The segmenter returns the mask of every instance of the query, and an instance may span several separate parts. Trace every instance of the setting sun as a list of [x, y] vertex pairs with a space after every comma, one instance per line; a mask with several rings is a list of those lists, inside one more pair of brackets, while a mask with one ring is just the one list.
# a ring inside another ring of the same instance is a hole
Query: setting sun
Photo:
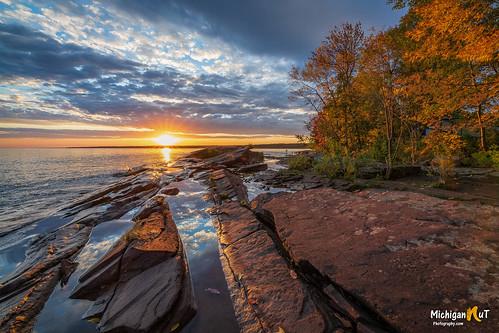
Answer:
[[178, 139], [172, 136], [167, 134], [164, 134], [154, 139], [155, 142], [161, 145], [166, 146], [174, 145], [178, 140]]

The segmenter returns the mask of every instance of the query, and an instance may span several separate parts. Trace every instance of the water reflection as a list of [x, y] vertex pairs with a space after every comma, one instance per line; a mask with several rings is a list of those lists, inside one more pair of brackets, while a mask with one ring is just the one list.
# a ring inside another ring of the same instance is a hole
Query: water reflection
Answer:
[[119, 238], [129, 230], [134, 225], [131, 221], [132, 216], [137, 212], [137, 208], [129, 212], [119, 219], [102, 223], [95, 227], [92, 231], [89, 241], [77, 258], [79, 265], [68, 281], [66, 285], [56, 287], [38, 317], [33, 332], [36, 333], [63, 333], [67, 332], [90, 333], [97, 332], [95, 324], [81, 319], [83, 315], [93, 303], [87, 300], [75, 299], [70, 299], [69, 296], [74, 288], [78, 283], [78, 279], [83, 273], [103, 256], [116, 243]]
[[167, 163], [168, 162], [170, 162], [171, 158], [171, 149], [169, 148], [164, 148], [160, 150], [163, 156], [163, 161]]
[[218, 243], [215, 229], [211, 216], [205, 211], [213, 205], [202, 197], [206, 194], [206, 187], [191, 179], [174, 184], [182, 191], [178, 195], [167, 199], [187, 253], [192, 281], [198, 307], [197, 314], [186, 327], [182, 329], [182, 333], [203, 333], [207, 332], [228, 333], [234, 333], [239, 331], [229, 293], [219, 258]]

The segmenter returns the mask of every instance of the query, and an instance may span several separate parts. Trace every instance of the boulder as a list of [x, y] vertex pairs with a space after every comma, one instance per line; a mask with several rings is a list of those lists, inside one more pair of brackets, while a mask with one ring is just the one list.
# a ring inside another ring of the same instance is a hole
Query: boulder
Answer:
[[73, 298], [81, 298], [96, 301], [88, 312], [85, 317], [99, 319], [98, 329], [102, 332], [165, 332], [176, 331], [185, 325], [195, 313], [195, 306], [185, 253], [164, 195], [157, 195], [149, 200], [144, 207], [134, 218], [135, 226], [115, 244], [113, 248], [81, 276], [71, 296]]
[[209, 147], [192, 152], [184, 156], [183, 159], [191, 159], [195, 161], [197, 161], [211, 158], [227, 153], [232, 152], [237, 149], [242, 147], [232, 146], [215, 146], [213, 147]]
[[[342, 192], [324, 188], [263, 197], [251, 204], [256, 213], [276, 234], [277, 241], [297, 266], [298, 271], [320, 284], [324, 293], [354, 324], [359, 332], [374, 328], [390, 331], [394, 330], [406, 332], [441, 332], [441, 326], [433, 326], [433, 321], [450, 321], [430, 318], [430, 310], [443, 310], [466, 311], [468, 307], [477, 306], [481, 310], [497, 308], [499, 291], [497, 246], [499, 239], [499, 209], [491, 206], [438, 199], [421, 194], [408, 192], [366, 190], [355, 193]], [[464, 326], [454, 328], [458, 331], [477, 332], [495, 332], [499, 324], [499, 317], [490, 314], [488, 319], [482, 319], [482, 323], [464, 321]], [[263, 261], [252, 265], [264, 265]]]
[[161, 194], [169, 195], [173, 196], [177, 195], [180, 191], [178, 188], [174, 187], [164, 187], [158, 192]]
[[[358, 168], [356, 176], [361, 179], [365, 179], [382, 178], [386, 176], [387, 168], [385, 164], [381, 163], [376, 163], [366, 166], [362, 166]], [[392, 166], [390, 173], [390, 179], [397, 179], [412, 176], [416, 176], [421, 174], [422, 170], [421, 166], [401, 165]]]
[[391, 171], [390, 174], [390, 179], [397, 179], [406, 177], [415, 176], [419, 175], [423, 173], [421, 166], [419, 166], [413, 165], [415, 166], [407, 165], [400, 165], [398, 166], [393, 166]]
[[220, 167], [235, 168], [247, 165], [262, 163], [264, 159], [263, 152], [254, 152], [248, 147], [214, 147], [200, 150], [192, 153], [179, 160], [175, 165], [185, 167], [197, 171], [220, 168]]

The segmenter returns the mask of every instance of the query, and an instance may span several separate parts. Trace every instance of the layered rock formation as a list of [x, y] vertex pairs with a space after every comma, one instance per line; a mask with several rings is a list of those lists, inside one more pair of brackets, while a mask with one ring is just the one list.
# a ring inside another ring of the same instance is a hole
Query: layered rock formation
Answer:
[[[498, 303], [498, 275], [499, 259], [497, 255], [499, 210], [493, 207], [449, 201], [409, 192], [397, 192], [363, 191], [353, 194], [327, 189], [320, 189], [276, 196], [259, 206], [266, 221], [271, 222], [280, 242], [301, 270], [315, 274], [339, 287], [387, 320], [393, 327], [406, 332], [437, 331], [439, 327], [433, 327], [429, 309], [439, 309], [446, 306], [463, 311], [476, 304], [480, 309], [495, 308]], [[483, 326], [471, 324], [465, 328], [469, 332], [492, 332], [498, 323], [497, 317]]]
[[208, 170], [217, 169], [222, 167], [231, 168], [235, 168], [260, 163], [264, 161], [263, 153], [259, 152], [254, 152], [248, 147], [212, 147], [196, 151], [186, 156], [175, 163], [175, 166], [186, 167], [194, 171]]
[[170, 332], [177, 331], [186, 324], [195, 313], [195, 307], [185, 253], [166, 201], [166, 195], [157, 195], [148, 201], [134, 219], [135, 225], [107, 254], [79, 278], [80, 282], [72, 294], [71, 298], [81, 298], [94, 301], [94, 304], [85, 317], [99, 320], [98, 328], [102, 332]]
[[[332, 189], [322, 188], [292, 193], [268, 194], [259, 195], [248, 207], [228, 198], [222, 201], [218, 211], [218, 233], [221, 246], [221, 257], [242, 332], [324, 332], [339, 331], [376, 332], [439, 332], [442, 328], [434, 325], [429, 310], [446, 308], [460, 312], [476, 305], [481, 310], [498, 308], [498, 275], [499, 259], [497, 255], [499, 210], [495, 207], [439, 199], [416, 193], [406, 192], [365, 190], [357, 193], [340, 192]], [[462, 329], [468, 332], [494, 332], [498, 324], [497, 317], [489, 316], [484, 323], [466, 322]], [[230, 183], [231, 176], [225, 174], [225, 184]], [[218, 187], [214, 186], [212, 190], [216, 198]]]
[[[71, 297], [91, 300], [94, 304], [83, 317], [99, 322], [98, 327], [101, 332], [173, 332], [181, 330], [194, 314], [195, 308], [184, 250], [165, 198], [180, 193], [174, 183], [193, 176], [208, 186], [214, 202], [221, 260], [241, 332], [440, 332], [442, 328], [434, 325], [429, 311], [433, 309], [462, 311], [477, 305], [479, 310], [490, 309], [489, 317], [480, 323], [473, 320], [453, 330], [471, 332], [494, 332], [499, 323], [494, 311], [499, 304], [498, 208], [477, 203], [443, 200], [417, 193], [375, 190], [356, 191], [356, 183], [317, 176], [269, 170], [258, 175], [265, 184], [287, 187], [298, 192], [260, 195], [250, 203], [245, 185], [237, 173], [255, 172], [266, 169], [262, 154], [251, 152], [250, 148], [216, 147], [195, 152], [176, 163], [181, 169], [166, 174], [143, 167], [130, 170], [127, 177], [105, 189], [87, 196], [63, 210], [61, 224], [36, 237], [29, 245], [25, 261], [0, 282], [0, 332], [30, 332], [35, 319], [57, 283], [65, 283], [77, 264], [77, 255], [85, 245], [94, 226], [121, 216], [135, 207], [140, 207], [134, 218], [134, 227], [116, 243], [109, 252], [82, 275]], [[351, 192], [340, 192], [329, 187], [346, 189]]]
[[45, 226], [44, 221], [38, 222], [47, 232], [36, 237], [30, 243], [26, 251], [24, 261], [18, 265], [14, 271], [0, 280], [0, 331], [30, 332], [38, 314], [49, 297], [57, 283], [65, 283], [76, 266], [75, 258], [88, 240], [92, 228], [98, 224], [121, 216], [133, 207], [140, 206], [158, 190], [158, 176], [146, 169], [141, 170], [102, 190], [91, 194], [70, 205], [60, 212], [59, 227], [51, 221], [47, 221]]
[[5, 277], [0, 285], [0, 332], [30, 332], [34, 324], [35, 316], [40, 312], [55, 286], [59, 283], [64, 283], [75, 268], [74, 258], [87, 241], [90, 234], [91, 227], [79, 224], [72, 224], [48, 234], [35, 240], [27, 252], [25, 261], [12, 273]]

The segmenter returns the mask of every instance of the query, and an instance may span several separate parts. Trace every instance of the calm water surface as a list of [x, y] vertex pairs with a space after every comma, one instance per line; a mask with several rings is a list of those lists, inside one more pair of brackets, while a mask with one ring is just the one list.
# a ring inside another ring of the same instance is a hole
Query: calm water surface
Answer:
[[93, 191], [118, 180], [114, 175], [134, 166], [163, 164], [195, 149], [80, 149], [57, 148], [55, 149], [0, 149], [0, 234], [4, 230], [45, 217], [65, 205], [71, 200], [83, 194]]

